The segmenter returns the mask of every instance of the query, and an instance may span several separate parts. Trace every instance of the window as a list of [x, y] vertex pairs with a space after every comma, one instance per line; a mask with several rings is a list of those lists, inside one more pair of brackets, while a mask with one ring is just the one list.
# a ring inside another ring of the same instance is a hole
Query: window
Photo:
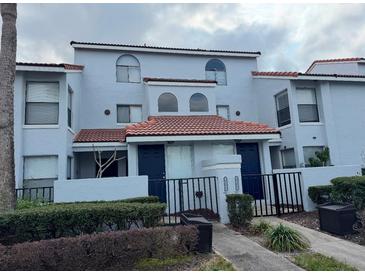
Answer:
[[318, 108], [317, 105], [316, 94], [315, 89], [303, 88], [298, 88], [297, 91], [297, 101], [298, 105], [299, 121], [302, 122], [319, 122]]
[[304, 148], [303, 146], [303, 150], [304, 156], [305, 166], [310, 166], [309, 158], [316, 158], [315, 152], [316, 153], [318, 150], [319, 152], [323, 151], [324, 147], [322, 146], [305, 146]]
[[141, 122], [142, 120], [142, 106], [140, 105], [117, 105], [117, 123], [132, 123]]
[[295, 153], [293, 148], [290, 149], [286, 149], [282, 150], [281, 149], [282, 161], [283, 168], [296, 168]]
[[59, 117], [59, 83], [43, 82], [27, 82], [26, 95], [25, 118], [25, 125], [57, 125]]
[[217, 105], [217, 115], [229, 120], [230, 117], [229, 112], [229, 106], [227, 105]]
[[189, 145], [166, 145], [166, 155], [167, 159], [166, 164], [167, 178], [189, 178], [193, 177], [193, 147]]
[[72, 128], [72, 103], [73, 105], [72, 100], [73, 92], [71, 88], [72, 87], [68, 87], [68, 113], [67, 111], [68, 119], [68, 127], [71, 128]]
[[287, 91], [284, 91], [275, 96], [276, 106], [277, 113], [278, 125], [279, 127], [290, 124], [291, 123], [290, 112], [289, 106], [288, 95]]
[[117, 62], [116, 63], [116, 74], [117, 82], [139, 83], [140, 83], [141, 79], [140, 72], [140, 63], [134, 56], [127, 54], [118, 58]]
[[178, 110], [178, 105], [177, 98], [171, 93], [164, 93], [160, 95], [158, 99], [158, 111], [161, 112], [177, 112]]
[[48, 186], [52, 185], [54, 180], [58, 178], [58, 156], [25, 156], [24, 159], [24, 164], [23, 169], [25, 186], [26, 185], [30, 187], [32, 186], [34, 187], [41, 186]]
[[68, 156], [67, 159], [67, 180], [70, 180], [72, 177], [72, 157]]
[[207, 112], [208, 110], [208, 101], [206, 97], [202, 94], [200, 93], [196, 93], [192, 95], [190, 99], [190, 111], [193, 112]]
[[227, 84], [226, 77], [226, 69], [224, 63], [218, 59], [212, 59], [208, 61], [205, 68], [206, 74], [206, 79], [209, 80], [213, 80], [217, 81], [217, 85], [225, 85]]

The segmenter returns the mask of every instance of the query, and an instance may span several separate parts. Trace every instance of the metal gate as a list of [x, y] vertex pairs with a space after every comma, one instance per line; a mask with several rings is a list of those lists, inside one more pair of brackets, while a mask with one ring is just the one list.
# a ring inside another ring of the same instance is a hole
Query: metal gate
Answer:
[[256, 174], [242, 175], [242, 185], [246, 184], [246, 189], [251, 189], [250, 185], [247, 188], [247, 184], [258, 183], [260, 184], [261, 194], [259, 199], [254, 199], [254, 217], [263, 216], [271, 216], [301, 212], [303, 211], [303, 200], [301, 178], [301, 172], [287, 172], [289, 173], [265, 174]]
[[154, 184], [165, 184], [166, 188], [166, 205], [167, 203], [166, 213], [163, 219], [164, 223], [170, 224], [179, 223], [181, 213], [194, 213], [202, 215], [208, 219], [219, 219], [219, 217], [217, 183], [217, 177], [196, 177], [194, 178], [162, 179], [157, 179], [149, 180], [149, 183]]

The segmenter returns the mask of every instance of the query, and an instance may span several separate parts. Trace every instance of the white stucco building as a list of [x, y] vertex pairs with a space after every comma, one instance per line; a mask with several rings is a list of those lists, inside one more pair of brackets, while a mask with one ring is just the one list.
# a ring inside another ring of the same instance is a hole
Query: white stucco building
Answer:
[[[308, 167], [308, 158], [325, 147], [330, 147], [330, 165], [364, 165], [365, 141], [365, 61], [361, 58], [315, 61], [306, 73], [288, 72], [259, 72], [257, 66], [258, 52], [190, 49], [78, 42], [73, 42], [75, 65], [67, 64], [18, 63], [15, 86], [15, 150], [17, 187], [52, 186], [55, 180], [95, 178], [97, 171], [94, 155], [95, 150], [101, 151], [105, 162], [115, 150], [122, 160], [112, 163], [102, 176], [110, 177], [148, 175], [149, 179], [198, 177], [207, 175], [207, 164], [226, 168], [234, 164], [239, 164], [241, 175], [254, 174], [271, 174], [274, 169]], [[250, 186], [247, 190], [243, 184], [243, 190], [257, 196], [263, 189]], [[150, 194], [160, 195], [162, 190], [150, 185]], [[226, 155], [240, 155], [229, 160]]]

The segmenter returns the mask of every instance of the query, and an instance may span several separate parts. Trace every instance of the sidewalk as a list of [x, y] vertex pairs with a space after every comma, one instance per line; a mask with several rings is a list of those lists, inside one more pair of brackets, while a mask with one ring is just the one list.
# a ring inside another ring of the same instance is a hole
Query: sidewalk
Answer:
[[230, 261], [231, 261], [236, 269], [242, 271], [276, 271], [303, 270], [283, 257], [264, 248], [257, 243], [219, 223], [213, 223], [213, 247], [215, 251]]
[[320, 253], [324, 255], [333, 257], [342, 262], [346, 263], [355, 267], [359, 270], [365, 271], [365, 246], [361, 246], [357, 244], [341, 239], [332, 236], [315, 230], [311, 229], [280, 219], [276, 217], [264, 217], [263, 219], [275, 224], [282, 223], [291, 227], [297, 230], [303, 234], [310, 242], [312, 251]]

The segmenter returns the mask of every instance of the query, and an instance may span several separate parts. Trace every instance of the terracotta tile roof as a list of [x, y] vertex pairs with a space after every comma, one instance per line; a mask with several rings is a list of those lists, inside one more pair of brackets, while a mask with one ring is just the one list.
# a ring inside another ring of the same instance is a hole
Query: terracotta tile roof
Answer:
[[260, 76], [279, 77], [291, 77], [295, 78], [300, 77], [324, 77], [343, 78], [365, 78], [365, 75], [360, 75], [362, 74], [357, 75], [349, 74], [335, 74], [311, 73], [291, 72], [272, 72], [252, 71], [252, 75], [255, 76]]
[[142, 79], [144, 80], [142, 81], [147, 82], [176, 82], [193, 83], [216, 83], [218, 82], [214, 80], [196, 79], [187, 79], [161, 78], [146, 77]]
[[77, 143], [98, 142], [125, 142], [125, 129], [81, 129], [78, 133], [74, 138], [74, 142]]
[[25, 62], [17, 62], [16, 65], [21, 66], [32, 66], [51, 67], [58, 67], [63, 68], [67, 70], [83, 70], [84, 66], [82, 65], [71, 64], [63, 63], [43, 63]]
[[200, 115], [198, 116], [153, 116], [149, 117], [148, 121], [143, 122], [128, 126], [126, 129], [126, 136], [160, 136], [183, 135], [219, 135], [242, 134], [260, 134], [279, 133], [278, 129], [271, 128], [266, 125], [253, 122], [233, 121], [228, 120], [216, 115]]
[[364, 61], [365, 59], [365, 58], [357, 57], [353, 57], [349, 58], [345, 58], [329, 59], [314, 60], [307, 70], [306, 69], [306, 73], [310, 72], [314, 66], [315, 64], [320, 63], [329, 63], [346, 62], [355, 62]]
[[224, 53], [231, 53], [246, 54], [261, 55], [261, 51], [246, 51], [226, 50], [206, 49], [194, 48], [190, 48], [168, 47], [155, 46], [139, 45], [122, 44], [110, 43], [100, 43], [86, 42], [72, 41], [71, 40], [70, 45], [83, 45], [100, 46], [104, 46], [125, 47], [137, 48], [154, 49], [166, 50], [187, 51], [194, 51], [203, 52]]

